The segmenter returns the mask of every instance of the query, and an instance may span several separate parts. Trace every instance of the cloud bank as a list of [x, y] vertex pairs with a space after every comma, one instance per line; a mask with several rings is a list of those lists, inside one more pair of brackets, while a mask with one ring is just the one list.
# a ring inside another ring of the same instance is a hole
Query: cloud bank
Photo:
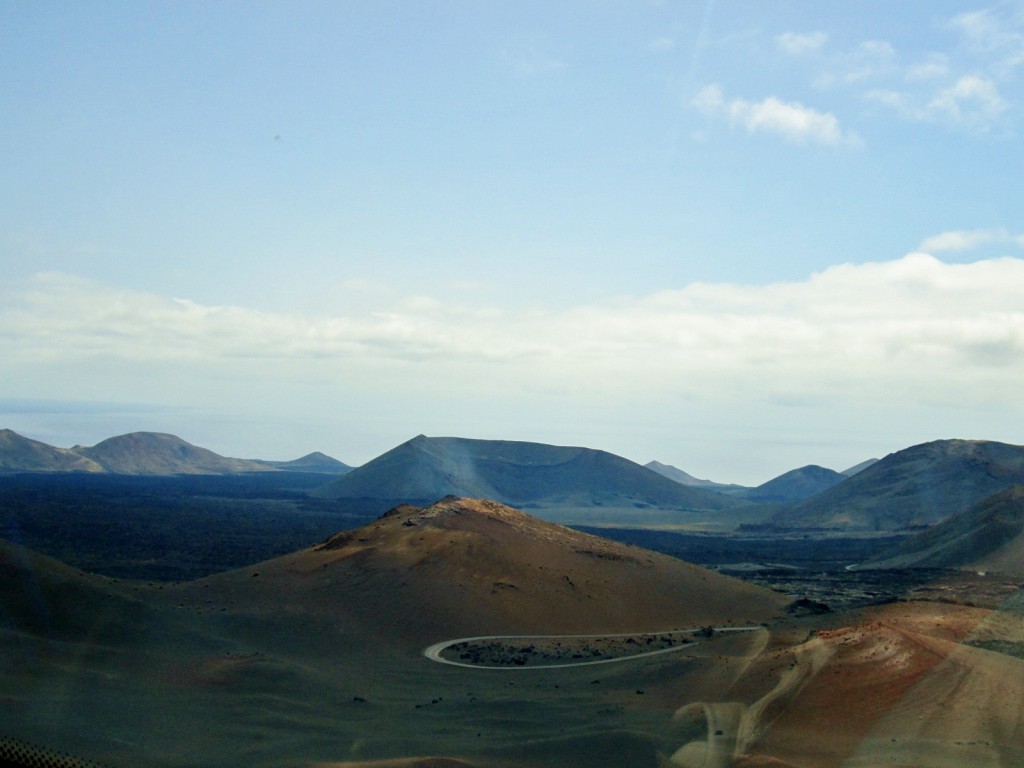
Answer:
[[[276, 383], [285, 398], [291, 386], [338, 394], [390, 390], [466, 394], [478, 398], [527, 396], [595, 402], [610, 398], [655, 404], [683, 397], [723, 403], [771, 399], [838, 403], [881, 402], [897, 407], [923, 401], [952, 407], [981, 402], [1019, 410], [1019, 382], [1024, 379], [1024, 308], [1020, 306], [1019, 286], [1024, 284], [1024, 260], [1007, 258], [952, 265], [918, 252], [893, 262], [835, 266], [800, 282], [764, 285], [694, 284], [683, 289], [554, 311], [501, 311], [422, 299], [360, 315], [311, 316], [271, 313], [243, 307], [213, 306], [123, 290], [61, 274], [43, 274], [7, 290], [0, 313], [0, 353], [5, 359], [6, 396], [54, 396], [70, 384], [61, 370], [89, 370], [97, 398], [110, 397], [103, 384], [117, 391], [116, 372], [135, 371], [148, 399], [167, 399], [180, 384], [171, 374], [225, 383], [254, 379]], [[54, 371], [54, 392], [41, 391], [26, 371]]]

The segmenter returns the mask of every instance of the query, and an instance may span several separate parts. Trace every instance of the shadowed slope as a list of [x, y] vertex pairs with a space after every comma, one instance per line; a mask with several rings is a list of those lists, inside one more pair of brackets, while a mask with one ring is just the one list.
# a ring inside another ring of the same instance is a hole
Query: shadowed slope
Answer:
[[970, 509], [954, 515], [941, 523], [900, 543], [896, 549], [862, 565], [861, 568], [902, 568], [915, 567], [938, 568], [964, 568], [999, 571], [1018, 574], [1024, 573], [1024, 486], [1015, 486], [987, 498]]
[[150, 614], [142, 603], [123, 594], [110, 579], [83, 572], [26, 548], [0, 540], [0, 630], [11, 632], [26, 632], [53, 639], [76, 640], [88, 637], [91, 641], [122, 642], [139, 634], [139, 622]]

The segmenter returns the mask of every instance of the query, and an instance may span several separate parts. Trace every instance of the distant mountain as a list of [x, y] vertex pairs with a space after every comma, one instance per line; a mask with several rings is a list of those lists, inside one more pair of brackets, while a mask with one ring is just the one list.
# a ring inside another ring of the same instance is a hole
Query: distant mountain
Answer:
[[933, 527], [904, 540], [895, 549], [857, 567], [862, 568], [950, 568], [995, 571], [1024, 574], [1024, 486], [1017, 485], [988, 497], [969, 509], [956, 514]]
[[851, 477], [878, 462], [878, 458], [871, 458], [855, 465], [839, 473], [847, 477]]
[[136, 475], [221, 474], [273, 471], [271, 467], [261, 462], [223, 457], [207, 449], [198, 447], [170, 434], [147, 432], [137, 432], [106, 439], [92, 447], [75, 446], [71, 451], [89, 459], [110, 473]]
[[319, 451], [291, 461], [270, 461], [229, 458], [189, 443], [174, 435], [150, 432], [136, 432], [109, 438], [91, 447], [77, 445], [70, 449], [59, 448], [24, 437], [8, 429], [0, 429], [0, 473], [27, 472], [55, 473], [68, 472], [89, 472], [137, 475], [214, 474], [221, 475], [279, 470], [314, 474], [343, 475], [353, 468]]
[[760, 503], [784, 503], [800, 501], [815, 496], [845, 480], [847, 476], [833, 470], [815, 465], [809, 465], [785, 473], [755, 488], [743, 491], [740, 495], [744, 499]]
[[71, 450], [54, 447], [44, 443], [24, 437], [8, 429], [0, 429], [0, 473], [11, 472], [101, 472], [105, 471], [98, 463]]
[[703, 488], [720, 492], [727, 491], [743, 490], [745, 486], [718, 483], [710, 480], [697, 478], [674, 466], [655, 461], [651, 461], [643, 466], [669, 479], [686, 486]]
[[930, 525], [967, 509], [990, 495], [1016, 484], [1024, 484], [1024, 447], [991, 441], [969, 440], [940, 440], [908, 448], [889, 455], [860, 472], [814, 497], [788, 506], [772, 516], [770, 526], [786, 528], [819, 528], [858, 531], [890, 531]]
[[342, 475], [352, 471], [352, 467], [327, 455], [320, 452], [313, 452], [298, 459], [287, 461], [262, 461], [262, 463], [279, 470], [298, 472], [327, 474], [334, 475]]
[[428, 502], [450, 495], [491, 499], [513, 505], [629, 506], [643, 504], [682, 509], [721, 510], [740, 503], [707, 490], [683, 486], [631, 461], [603, 451], [525, 442], [482, 440], [447, 437], [432, 438], [419, 435], [321, 488], [317, 494], [327, 498], [361, 498], [419, 502]]

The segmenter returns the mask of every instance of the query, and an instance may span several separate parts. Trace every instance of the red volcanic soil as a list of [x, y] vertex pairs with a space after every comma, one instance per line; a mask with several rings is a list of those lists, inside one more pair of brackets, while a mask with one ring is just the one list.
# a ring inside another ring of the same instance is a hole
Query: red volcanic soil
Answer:
[[804, 767], [894, 765], [971, 766], [1020, 764], [1024, 754], [1024, 736], [1018, 727], [1023, 710], [1019, 692], [1024, 684], [1024, 663], [1019, 658], [974, 647], [989, 638], [1021, 637], [1024, 633], [1019, 617], [977, 608], [930, 603], [900, 603], [872, 610], [863, 622], [817, 633], [805, 642], [764, 654], [741, 687], [760, 685], [770, 688], [750, 709], [757, 711], [756, 724], [751, 721], [738, 766], [789, 765]]

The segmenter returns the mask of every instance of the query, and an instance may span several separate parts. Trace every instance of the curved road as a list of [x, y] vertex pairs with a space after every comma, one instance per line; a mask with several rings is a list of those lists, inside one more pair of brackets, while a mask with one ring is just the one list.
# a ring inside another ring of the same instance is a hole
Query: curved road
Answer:
[[[693, 641], [670, 647], [612, 658], [551, 664], [512, 666], [493, 666], [474, 664], [443, 658], [440, 654], [451, 646], [472, 641], [507, 640], [587, 639], [625, 637], [641, 637], [655, 635], [692, 634], [698, 632], [703, 628], [662, 632], [549, 635], [494, 635], [459, 638], [438, 642], [424, 649], [423, 656], [432, 661], [448, 665], [472, 669], [503, 670], [527, 670], [554, 669], [615, 663], [674, 652], [694, 647], [700, 641]], [[745, 632], [764, 629], [760, 626], [745, 626], [741, 627], [713, 627], [714, 632]]]

